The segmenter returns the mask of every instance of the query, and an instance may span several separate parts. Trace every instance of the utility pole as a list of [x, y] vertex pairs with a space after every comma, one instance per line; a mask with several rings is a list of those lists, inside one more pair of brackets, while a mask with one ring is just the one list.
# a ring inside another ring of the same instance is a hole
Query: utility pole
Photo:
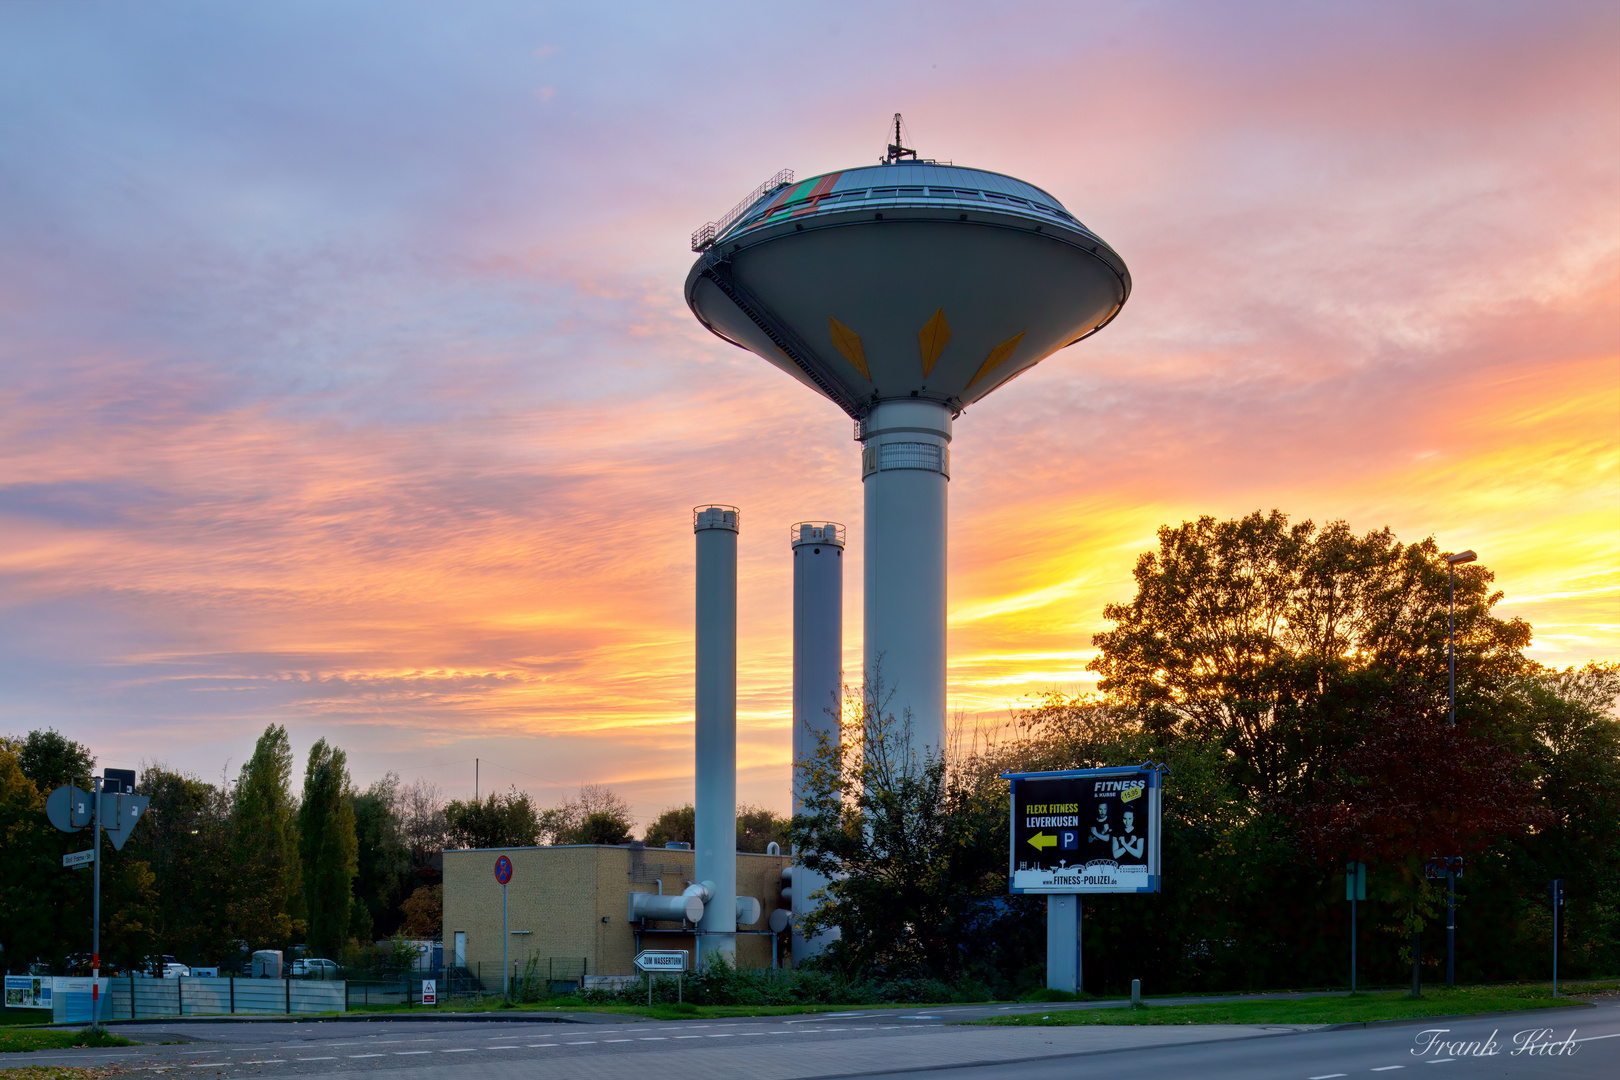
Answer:
[[[1457, 565], [1474, 562], [1478, 556], [1472, 549], [1445, 557], [1448, 567], [1448, 671], [1449, 727], [1456, 728], [1455, 677], [1455, 575]], [[1448, 856], [1447, 876], [1447, 940], [1446, 985], [1451, 989], [1455, 984], [1455, 856]]]
[[93, 795], [93, 884], [92, 984], [92, 1032], [101, 1032], [99, 986], [99, 936], [100, 916], [101, 850], [103, 781], [102, 777], [92, 777]]

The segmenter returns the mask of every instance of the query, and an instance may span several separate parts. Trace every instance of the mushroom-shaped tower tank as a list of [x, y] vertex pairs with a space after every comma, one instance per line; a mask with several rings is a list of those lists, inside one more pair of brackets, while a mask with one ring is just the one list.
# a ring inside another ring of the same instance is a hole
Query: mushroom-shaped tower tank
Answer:
[[779, 173], [722, 219], [694, 233], [693, 248], [701, 254], [686, 279], [685, 298], [697, 318], [715, 334], [758, 355], [836, 403], [859, 423], [865, 489], [865, 674], [869, 687], [879, 680], [896, 720], [909, 718], [914, 753], [943, 751], [945, 723], [945, 490], [951, 422], [966, 407], [1050, 355], [1102, 328], [1119, 312], [1130, 292], [1130, 276], [1120, 257], [1047, 192], [1007, 175], [912, 158], [897, 140], [884, 163], [793, 181], [790, 173]]

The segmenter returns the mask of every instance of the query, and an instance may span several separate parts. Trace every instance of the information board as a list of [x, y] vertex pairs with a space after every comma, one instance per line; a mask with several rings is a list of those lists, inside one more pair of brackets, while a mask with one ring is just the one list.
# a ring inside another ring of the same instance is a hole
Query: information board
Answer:
[[6, 974], [5, 979], [5, 1006], [13, 1008], [51, 1009], [53, 1005], [52, 997], [53, 981], [52, 976], [18, 975]]
[[1149, 762], [1139, 767], [1010, 774], [1011, 800], [1009, 884], [1013, 894], [1124, 893], [1160, 891], [1160, 799], [1164, 769]]

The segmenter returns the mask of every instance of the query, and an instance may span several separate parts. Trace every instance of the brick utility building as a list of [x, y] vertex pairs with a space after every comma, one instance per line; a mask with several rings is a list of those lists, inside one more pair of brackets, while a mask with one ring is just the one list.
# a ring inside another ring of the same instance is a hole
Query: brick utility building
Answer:
[[[572, 982], [636, 975], [632, 960], [639, 948], [688, 950], [694, 963], [698, 954], [695, 927], [683, 920], [630, 919], [631, 893], [677, 895], [694, 879], [694, 851], [683, 849], [647, 848], [635, 843], [626, 845], [590, 845], [448, 850], [444, 852], [443, 900], [445, 965], [464, 967], [491, 989], [499, 989], [502, 958], [502, 887], [494, 874], [497, 858], [510, 858], [513, 873], [507, 888], [508, 958], [518, 977], [531, 957], [537, 961], [540, 977]], [[792, 907], [782, 895], [784, 869], [792, 863], [788, 856], [737, 852], [737, 894], [760, 900], [758, 922], [738, 926], [735, 957], [740, 968], [767, 968], [788, 961], [789, 945], [770, 931], [772, 911]]]

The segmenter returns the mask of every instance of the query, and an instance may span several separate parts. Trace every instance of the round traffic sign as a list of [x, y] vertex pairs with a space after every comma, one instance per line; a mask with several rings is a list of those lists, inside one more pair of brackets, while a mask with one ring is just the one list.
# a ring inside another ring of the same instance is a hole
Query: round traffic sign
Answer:
[[495, 876], [498, 882], [504, 885], [511, 880], [513, 869], [510, 859], [503, 854], [495, 862]]

